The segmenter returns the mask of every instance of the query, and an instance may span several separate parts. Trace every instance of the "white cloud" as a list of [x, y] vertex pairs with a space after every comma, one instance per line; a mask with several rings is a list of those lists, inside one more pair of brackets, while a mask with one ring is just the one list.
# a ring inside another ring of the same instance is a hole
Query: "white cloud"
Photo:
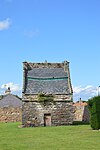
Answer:
[[9, 28], [11, 24], [11, 20], [12, 19], [8, 18], [7, 19], [0, 21], [0, 30], [4, 30]]
[[21, 89], [20, 85], [12, 83], [11, 81], [10, 83], [8, 83], [1, 85], [1, 89], [5, 90], [5, 88], [6, 90], [9, 86], [11, 90], [13, 92], [19, 92]]
[[83, 100], [87, 100], [92, 97], [97, 95], [98, 93], [98, 88], [94, 86], [90, 85], [88, 85], [84, 87], [80, 85], [81, 86], [79, 86], [74, 87], [73, 85], [73, 90], [74, 100], [76, 101], [80, 99], [81, 98]]

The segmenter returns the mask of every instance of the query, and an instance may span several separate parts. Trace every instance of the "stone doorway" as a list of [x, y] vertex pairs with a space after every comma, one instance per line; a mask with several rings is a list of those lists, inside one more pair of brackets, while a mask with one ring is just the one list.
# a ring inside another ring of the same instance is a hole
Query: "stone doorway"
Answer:
[[51, 126], [51, 114], [44, 114], [44, 126]]

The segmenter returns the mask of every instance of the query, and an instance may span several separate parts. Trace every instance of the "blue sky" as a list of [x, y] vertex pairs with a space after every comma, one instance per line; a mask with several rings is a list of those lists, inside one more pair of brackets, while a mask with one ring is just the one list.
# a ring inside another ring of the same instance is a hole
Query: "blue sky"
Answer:
[[87, 100], [89, 98], [97, 94], [97, 89], [100, 84], [100, 73], [99, 69], [100, 63], [100, 1], [98, 0], [0, 0], [0, 62], [0, 94], [4, 93], [5, 87], [4, 85], [11, 87], [13, 93], [19, 94], [21, 93], [22, 81], [23, 77], [22, 63], [23, 61], [36, 62], [43, 62], [46, 60], [49, 62], [61, 62], [65, 60], [70, 61], [70, 71], [71, 77], [74, 93], [74, 100], [78, 100], [80, 97]]

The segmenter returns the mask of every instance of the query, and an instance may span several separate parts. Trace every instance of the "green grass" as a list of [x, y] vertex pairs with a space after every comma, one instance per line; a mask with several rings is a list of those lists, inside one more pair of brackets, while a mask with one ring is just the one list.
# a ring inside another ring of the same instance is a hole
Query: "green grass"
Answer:
[[44, 127], [26, 128], [18, 128], [19, 123], [0, 123], [0, 150], [99, 150], [100, 148], [100, 131], [98, 130], [92, 130], [90, 126], [88, 125], [69, 126], [50, 127]]

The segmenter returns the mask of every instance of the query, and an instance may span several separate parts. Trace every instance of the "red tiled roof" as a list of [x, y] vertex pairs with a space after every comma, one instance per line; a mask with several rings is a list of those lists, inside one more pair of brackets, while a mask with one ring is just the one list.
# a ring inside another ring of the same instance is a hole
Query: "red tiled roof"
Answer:
[[85, 102], [79, 101], [81, 102], [77, 102], [72, 105], [74, 106], [85, 106], [89, 105]]

